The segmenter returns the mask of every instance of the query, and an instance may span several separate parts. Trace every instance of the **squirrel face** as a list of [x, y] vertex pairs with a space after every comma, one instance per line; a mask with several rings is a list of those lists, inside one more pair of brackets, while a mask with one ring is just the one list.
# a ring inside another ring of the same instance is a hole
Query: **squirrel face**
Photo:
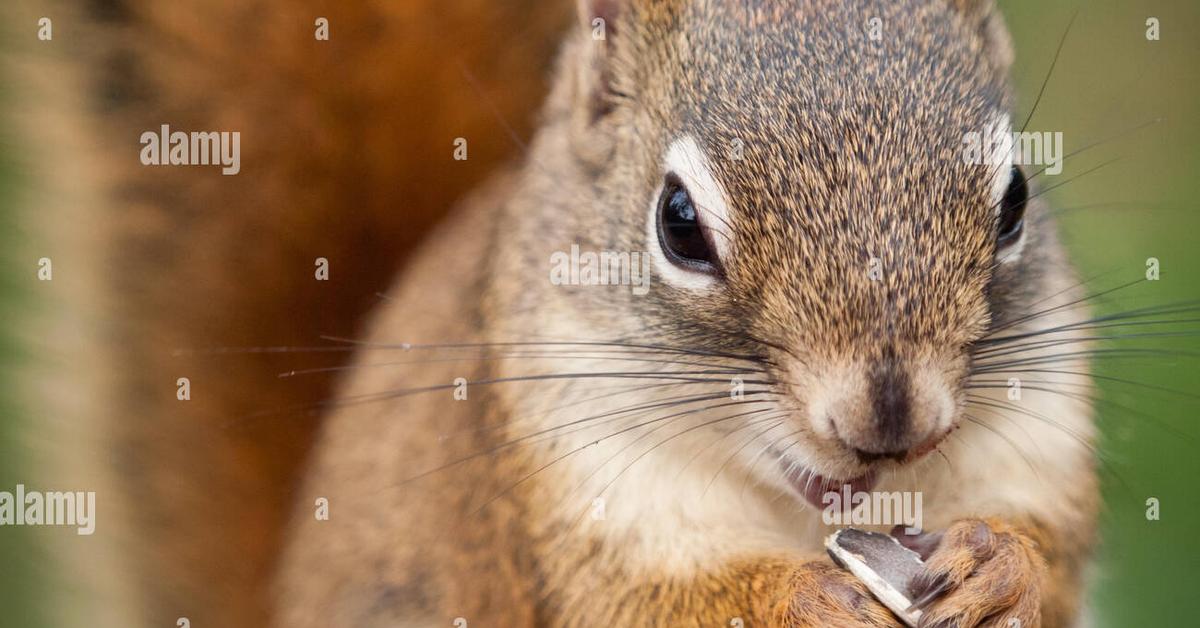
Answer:
[[639, 322], [691, 346], [763, 354], [800, 445], [778, 453], [784, 467], [771, 472], [793, 486], [827, 478], [867, 480], [876, 468], [929, 452], [957, 422], [973, 345], [999, 317], [997, 296], [1024, 280], [1019, 259], [1025, 179], [1008, 164], [967, 162], [962, 147], [967, 133], [1006, 131], [1008, 48], [989, 4], [940, 0], [865, 2], [597, 2], [584, 7], [610, 24], [603, 43], [586, 39], [567, 55], [572, 64], [569, 135], [590, 207], [566, 228], [572, 238], [650, 251], [656, 285], [646, 298], [629, 297]]

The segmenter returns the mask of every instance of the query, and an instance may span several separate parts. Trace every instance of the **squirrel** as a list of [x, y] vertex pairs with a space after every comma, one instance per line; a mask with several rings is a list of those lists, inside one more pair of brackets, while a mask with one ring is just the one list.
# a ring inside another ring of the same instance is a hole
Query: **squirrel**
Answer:
[[[553, 3], [411, 3], [329, 9], [330, 51], [285, 42], [326, 9], [272, 3], [138, 6], [97, 2], [93, 36], [110, 90], [84, 117], [117, 147], [166, 121], [179, 128], [244, 128], [247, 153], [237, 177], [117, 165], [80, 180], [99, 191], [113, 224], [93, 235], [96, 218], [73, 226], [82, 241], [105, 243], [98, 268], [111, 321], [84, 341], [123, 369], [90, 386], [106, 404], [79, 441], [99, 444], [80, 466], [119, 487], [117, 533], [132, 551], [108, 550], [111, 594], [131, 607], [107, 611], [114, 625], [165, 625], [186, 614], [195, 626], [898, 626], [900, 621], [824, 554], [822, 511], [832, 490], [921, 493], [925, 510], [921, 532], [897, 535], [926, 558], [916, 601], [923, 626], [1069, 626], [1076, 620], [1099, 507], [1090, 404], [1075, 396], [1006, 396], [1023, 367], [1005, 356], [1032, 330], [1080, 324], [1079, 288], [1032, 175], [1015, 166], [964, 161], [961, 138], [972, 132], [1011, 133], [1013, 48], [991, 0], [736, 2], [732, 0], [579, 0], [574, 18]], [[438, 180], [421, 141], [459, 124], [468, 140], [533, 105], [540, 86], [512, 84], [504, 69], [541, 67], [560, 38], [537, 128], [512, 167], [497, 147], [449, 181]], [[554, 273], [553, 261], [573, 251], [618, 252], [616, 282]], [[469, 87], [432, 83], [438, 55], [470, 59]], [[356, 281], [343, 285], [308, 283], [318, 255]], [[467, 114], [424, 105], [482, 94], [496, 100]], [[356, 340], [309, 347], [332, 324], [353, 327]], [[424, 228], [466, 185], [479, 184], [426, 236]], [[180, 402], [170, 384], [190, 374], [192, 400]], [[635, 256], [650, 267], [647, 290], [634, 285]], [[1080, 372], [1054, 375], [1056, 384], [1088, 386]], [[404, 255], [407, 262], [392, 287], [379, 290]], [[236, 88], [249, 91], [217, 104], [211, 95]], [[444, 38], [465, 24], [481, 36]], [[294, 377], [263, 378], [283, 366]], [[282, 408], [286, 420], [254, 412]], [[219, 44], [199, 36], [221, 28]]]
[[[758, 3], [592, 0], [581, 4], [580, 25], [567, 38], [540, 126], [522, 167], [476, 194], [427, 242], [378, 315], [320, 437], [282, 566], [278, 615], [286, 626], [371, 625], [627, 626], [631, 625], [892, 626], [898, 621], [822, 553], [820, 508], [827, 485], [922, 492], [930, 538], [921, 589], [922, 626], [1069, 626], [1075, 618], [1097, 502], [1089, 406], [1076, 400], [1022, 399], [1022, 407], [1058, 422], [1006, 424], [1002, 414], [964, 408], [1004, 407], [1005, 389], [976, 381], [1008, 381], [993, 348], [1039, 325], [1071, 325], [1082, 314], [1069, 307], [1077, 286], [1049, 222], [1023, 218], [1044, 213], [1020, 169], [964, 163], [959, 146], [973, 128], [1009, 131], [1011, 45], [992, 3], [939, 1]], [[556, 285], [544, 276], [549, 260], [572, 245], [588, 250], [645, 251], [655, 280], [645, 297], [620, 286]], [[322, 496], [337, 513], [324, 522], [310, 512]], [[887, 32], [876, 41], [865, 28], [874, 17]], [[739, 376], [747, 390], [732, 400], [728, 383]]]

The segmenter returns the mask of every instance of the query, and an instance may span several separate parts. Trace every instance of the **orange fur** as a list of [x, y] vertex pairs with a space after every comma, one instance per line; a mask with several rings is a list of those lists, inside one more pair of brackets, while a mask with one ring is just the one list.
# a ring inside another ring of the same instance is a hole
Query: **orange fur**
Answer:
[[[86, 430], [58, 461], [91, 451], [67, 476], [103, 484], [111, 493], [99, 578], [126, 584], [110, 625], [171, 625], [182, 615], [198, 626], [399, 626], [454, 625], [536, 626], [651, 625], [895, 626], [895, 619], [818, 552], [822, 530], [807, 507], [783, 499], [750, 460], [702, 456], [703, 438], [666, 443], [615, 485], [611, 521], [581, 524], [578, 489], [594, 466], [565, 457], [580, 442], [561, 435], [522, 447], [502, 447], [562, 402], [581, 401], [591, 389], [572, 381], [488, 388], [474, 383], [562, 367], [543, 355], [515, 364], [494, 347], [478, 359], [378, 366], [379, 353], [207, 355], [192, 348], [314, 344], [319, 335], [364, 336], [373, 343], [499, 343], [531, 338], [642, 338], [740, 353], [753, 349], [805, 381], [772, 389], [791, 418], [806, 410], [814, 377], [895, 354], [952, 383], [967, 377], [967, 348], [986, 333], [997, 312], [1055, 293], [1069, 300], [1069, 273], [1049, 225], [1035, 242], [1046, 277], [993, 267], [992, 216], [979, 210], [988, 182], [944, 158], [925, 134], [945, 140], [1007, 103], [1008, 41], [990, 3], [934, 0], [811, 4], [618, 0], [612, 39], [597, 45], [585, 27], [571, 31], [552, 77], [553, 89], [521, 167], [482, 185], [424, 245], [369, 322], [363, 320], [401, 260], [452, 202], [514, 152], [495, 117], [513, 121], [522, 136], [565, 15], [561, 4], [541, 12], [510, 2], [283, 3], [113, 3], [111, 16], [61, 12], [58, 53], [42, 67], [64, 68], [73, 93], [103, 94], [92, 101], [56, 100], [54, 107], [82, 133], [38, 161], [76, 166], [42, 173], [46, 189], [86, 189], [89, 193], [28, 208], [45, 215], [56, 257], [77, 271], [61, 310], [93, 313], [79, 346], [55, 348], [62, 357], [87, 356], [68, 376], [92, 397], [64, 412], [66, 426]], [[1076, 450], [1057, 452], [1046, 485], [1021, 486], [1023, 451], [973, 458], [990, 434], [965, 425], [943, 453], [961, 466], [945, 472], [927, 458], [904, 468], [929, 486], [931, 523], [948, 531], [930, 567], [949, 583], [927, 617], [1065, 626], [1075, 614], [1098, 499], [1090, 457]], [[684, 132], [714, 155], [738, 138], [750, 149], [744, 162], [713, 160], [730, 196], [738, 260], [727, 268], [725, 292], [695, 294], [665, 286], [649, 301], [625, 293], [549, 288], [543, 278], [547, 253], [569, 244], [644, 250], [644, 216], [665, 147]], [[241, 130], [244, 169], [234, 180], [195, 170], [153, 170], [113, 153], [165, 121], [179, 128]], [[793, 438], [835, 471], [855, 468], [851, 457], [800, 422]], [[459, 376], [472, 383], [470, 401], [455, 403], [448, 393], [354, 402], [355, 396], [446, 384]], [[656, 494], [668, 472], [723, 495], [716, 507], [691, 494]], [[280, 380], [280, 371], [355, 366], [336, 391], [332, 379]], [[882, 16], [891, 36], [875, 49], [856, 30], [870, 16]], [[963, 478], [989, 476], [1012, 483], [991, 503]], [[862, 279], [859, 265], [875, 253], [892, 269], [880, 285]], [[323, 45], [310, 38], [314, 15], [330, 17], [333, 39]], [[84, 223], [69, 211], [92, 201], [111, 219]], [[331, 282], [312, 283], [312, 259], [331, 259]], [[194, 401], [174, 400], [175, 376], [192, 378]], [[452, 139], [469, 138], [470, 160], [451, 162]], [[855, 403], [852, 427], [868, 433], [869, 407]], [[307, 410], [334, 395], [345, 402], [319, 418]], [[988, 289], [1028, 277], [1030, 293]], [[317, 497], [330, 500], [330, 521], [312, 517]], [[637, 442], [618, 439], [592, 449], [607, 455]], [[1087, 408], [1071, 406], [1071, 420], [1086, 421]], [[291, 536], [279, 537], [291, 506]]]

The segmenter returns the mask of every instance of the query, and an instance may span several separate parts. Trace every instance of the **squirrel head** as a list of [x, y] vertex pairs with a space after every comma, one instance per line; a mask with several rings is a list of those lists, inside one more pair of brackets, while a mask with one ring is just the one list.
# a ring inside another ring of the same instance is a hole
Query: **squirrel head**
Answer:
[[[800, 444], [791, 452], [822, 476], [849, 478], [931, 449], [958, 421], [973, 344], [1001, 317], [997, 304], [1021, 282], [1025, 178], [1008, 163], [970, 163], [963, 155], [964, 137], [971, 133], [1008, 134], [1010, 48], [1004, 28], [990, 2], [967, 0], [804, 1], [800, 2], [582, 0], [580, 27], [568, 45], [546, 120], [559, 132], [532, 154], [533, 168], [556, 172], [537, 186], [547, 212], [534, 219], [539, 240], [649, 253], [654, 278], [648, 295], [574, 290], [571, 316], [618, 335], [654, 330], [655, 339], [705, 350], [762, 354]], [[584, 311], [629, 311], [628, 329]]]

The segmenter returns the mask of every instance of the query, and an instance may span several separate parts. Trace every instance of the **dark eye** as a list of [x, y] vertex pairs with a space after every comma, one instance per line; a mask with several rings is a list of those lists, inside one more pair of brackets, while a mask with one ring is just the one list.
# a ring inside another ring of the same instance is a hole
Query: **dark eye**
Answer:
[[998, 246], [1003, 247], [1016, 241], [1022, 232], [1024, 221], [1024, 214], [1028, 197], [1028, 185], [1022, 170], [1018, 167], [1014, 166], [1011, 171], [1011, 178], [1008, 186], [1001, 201], [997, 236]]
[[698, 212], [687, 190], [674, 174], [667, 176], [658, 205], [658, 229], [660, 245], [668, 258], [675, 264], [696, 270], [712, 273], [716, 268], [716, 257], [700, 222]]

